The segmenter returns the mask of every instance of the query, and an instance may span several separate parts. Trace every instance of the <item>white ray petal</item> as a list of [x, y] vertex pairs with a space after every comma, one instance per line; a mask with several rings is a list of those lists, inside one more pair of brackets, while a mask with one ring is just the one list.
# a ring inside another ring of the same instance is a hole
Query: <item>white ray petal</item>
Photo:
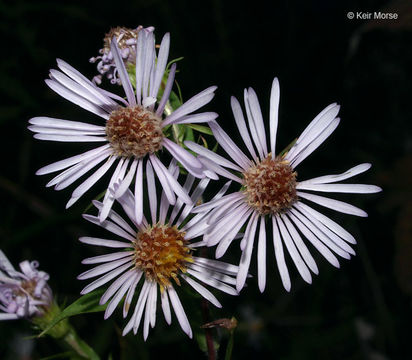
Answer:
[[325, 258], [330, 263], [334, 266], [338, 268], [340, 267], [339, 261], [329, 248], [325, 245], [309, 230], [307, 226], [302, 223], [294, 214], [294, 212], [288, 212], [288, 215], [293, 222], [298, 228], [302, 233], [312, 244]]
[[[123, 310], [122, 308], [123, 315], [124, 319], [127, 315], [129, 311], [135, 292], [137, 285], [139, 282], [143, 274], [143, 272], [135, 269], [136, 272], [137, 270], [137, 275], [127, 292], [123, 305]], [[146, 282], [145, 280], [144, 283]]]
[[149, 161], [148, 161], [146, 165], [146, 175], [147, 179], [148, 191], [149, 203], [152, 221], [152, 225], [157, 223], [157, 198], [155, 182], [152, 165], [151, 165]]
[[105, 311], [104, 318], [105, 319], [109, 318], [117, 307], [127, 291], [128, 291], [138, 275], [136, 273], [134, 269], [132, 269], [131, 273], [123, 283], [120, 288], [110, 301]]
[[[135, 229], [130, 226], [123, 218], [123, 217], [116, 212], [112, 209], [111, 210], [108, 216], [110, 220], [112, 220], [115, 224], [119, 225], [122, 229], [129, 233], [132, 237], [136, 237], [136, 233]], [[102, 203], [96, 200], [91, 201], [95, 207], [100, 211], [102, 209], [103, 205]]]
[[363, 163], [352, 168], [341, 174], [329, 175], [318, 177], [299, 182], [299, 184], [323, 184], [332, 183], [344, 180], [353, 177], [366, 171], [371, 167], [371, 164], [367, 163]]
[[[57, 177], [47, 184], [51, 186], [52, 182], [56, 183], [55, 189], [57, 190], [61, 190], [69, 186], [83, 175], [103, 161], [112, 154], [110, 149], [103, 152], [94, 158], [90, 161], [89, 159], [85, 160], [62, 173]], [[57, 184], [55, 180], [58, 180]]]
[[188, 320], [182, 305], [176, 292], [172, 285], [167, 288], [167, 291], [173, 308], [179, 323], [183, 331], [191, 338], [192, 338], [192, 331]]
[[173, 142], [166, 138], [163, 139], [163, 144], [175, 159], [179, 162], [190, 172], [194, 171], [195, 173], [192, 175], [196, 176], [198, 172], [200, 175], [203, 167], [201, 162], [194, 156], [182, 147]]
[[183, 210], [178, 219], [176, 222], [176, 226], [180, 227], [181, 223], [186, 220], [189, 215], [191, 212], [194, 206], [200, 199], [210, 181], [210, 179], [206, 178], [200, 181], [194, 190], [190, 197], [192, 201], [192, 205], [186, 205]]
[[113, 156], [107, 160], [105, 164], [104, 164], [95, 172], [75, 189], [72, 194], [71, 199], [76, 200], [78, 199], [94, 185], [99, 179], [105, 175], [105, 174], [110, 168], [116, 159], [117, 158]]
[[89, 101], [94, 104], [100, 107], [105, 111], [109, 113], [114, 109], [114, 105], [108, 105], [105, 103], [105, 99], [103, 99], [104, 95], [98, 94], [97, 96], [96, 92], [90, 92], [89, 89], [80, 84], [61, 72], [56, 70], [52, 69], [49, 75], [51, 79], [56, 81], [67, 89]]
[[273, 239], [275, 254], [277, 265], [282, 282], [283, 286], [284, 286], [285, 290], [289, 292], [291, 288], [291, 283], [289, 274], [287, 266], [285, 260], [284, 255], [283, 246], [277, 223], [275, 216], [272, 216], [273, 235]]
[[249, 87], [248, 92], [248, 102], [250, 107], [250, 111], [252, 116], [252, 120], [257, 133], [257, 137], [255, 140], [256, 145], [260, 147], [264, 158], [268, 153], [267, 149], [266, 138], [266, 133], [265, 129], [261, 110], [257, 95], [253, 88]]
[[88, 100], [68, 89], [56, 81], [50, 79], [46, 79], [45, 82], [51, 89], [64, 98], [81, 107], [107, 120], [109, 119], [109, 114], [104, 110], [100, 107], [94, 104]]
[[200, 257], [193, 256], [194, 262], [196, 264], [211, 270], [212, 271], [219, 272], [230, 275], [236, 275], [238, 272], [238, 266], [220, 261], [217, 260]]
[[80, 263], [84, 264], [94, 264], [99, 263], [108, 262], [120, 259], [133, 254], [133, 251], [120, 251], [122, 252], [117, 252], [103, 255], [99, 255], [94, 257], [86, 258]]
[[166, 323], [170, 325], [172, 320], [171, 315], [169, 300], [168, 298], [167, 291], [163, 290], [162, 292], [161, 290], [161, 304], [162, 308]]
[[170, 43], [170, 33], [166, 33], [163, 37], [158, 54], [156, 67], [154, 75], [154, 83], [151, 89], [150, 96], [156, 98], [157, 96], [160, 85], [163, 78], [167, 63], [169, 51]]
[[321, 222], [331, 230], [339, 236], [348, 242], [356, 245], [356, 240], [351, 234], [338, 224], [329, 218], [317, 211], [303, 203], [298, 201], [294, 205], [298, 210], [303, 209], [307, 211], [310, 215], [310, 216], [315, 218]]
[[317, 137], [313, 139], [310, 144], [306, 147], [295, 157], [291, 161], [291, 166], [295, 168], [300, 163], [317, 149], [336, 129], [340, 122], [340, 118], [335, 118]]
[[338, 200], [332, 199], [317, 195], [312, 194], [308, 194], [303, 192], [298, 191], [297, 194], [300, 197], [311, 201], [316, 203], [320, 205], [334, 210], [340, 212], [344, 213], [358, 216], [363, 217], [367, 217], [367, 213], [364, 211], [354, 206], [344, 202]]
[[90, 237], [81, 237], [80, 236], [79, 241], [86, 244], [100, 246], [112, 248], [127, 248], [132, 247], [130, 243], [114, 240], [105, 239]]
[[218, 235], [220, 236], [216, 239], [212, 237], [208, 239], [207, 246], [214, 246], [219, 240], [219, 244], [216, 249], [216, 258], [222, 257], [227, 250], [233, 240], [235, 240], [237, 235], [244, 223], [248, 220], [250, 215], [254, 209], [246, 208], [237, 218], [227, 225], [231, 225], [232, 226], [223, 233]]
[[260, 220], [260, 225], [258, 243], [257, 257], [258, 265], [258, 284], [260, 292], [263, 293], [265, 289], [266, 281], [266, 236], [265, 221], [265, 217], [261, 215]]
[[236, 192], [223, 196], [224, 197], [221, 196], [214, 200], [213, 199], [210, 201], [204, 204], [195, 207], [192, 212], [195, 213], [207, 212], [226, 203], [227, 201], [236, 200], [244, 198], [244, 195], [240, 192]]
[[195, 290], [203, 297], [215, 306], [219, 308], [223, 307], [222, 306], [215, 296], [207, 289], [203, 286], [195, 281], [189, 277], [184, 275], [181, 275], [182, 278]]
[[48, 117], [34, 117], [29, 120], [29, 123], [36, 126], [36, 128], [50, 128], [70, 130], [87, 131], [106, 131], [104, 126], [95, 125], [82, 122], [67, 120], [60, 119]]
[[[149, 157], [158, 178], [162, 186], [162, 188], [165, 194], [170, 205], [174, 205], [176, 201], [174, 190], [169, 183], [168, 178], [168, 176], [163, 172], [161, 167], [156, 160], [158, 159], [155, 155], [151, 154]], [[173, 176], [170, 174], [169, 172], [170, 176]]]
[[122, 266], [117, 267], [113, 270], [109, 272], [105, 272], [105, 274], [85, 287], [80, 293], [83, 295], [88, 293], [105, 284], [126, 270], [130, 268], [134, 264], [128, 263]]
[[111, 232], [124, 238], [128, 240], [133, 241], [135, 240], [133, 236], [132, 236], [127, 232], [119, 226], [110, 221], [106, 219], [104, 222], [100, 222], [99, 218], [88, 214], [83, 214], [83, 218], [93, 223], [102, 227]]
[[[106, 92], [99, 88], [78, 71], [63, 60], [59, 59], [56, 59], [59, 68], [67, 75], [75, 81], [81, 85], [100, 99], [104, 103], [110, 106], [114, 106], [115, 107], [119, 105], [111, 99], [111, 97]], [[116, 94], [110, 94], [114, 96]]]
[[169, 99], [170, 95], [173, 85], [175, 76], [176, 68], [176, 63], [173, 63], [170, 69], [168, 79], [163, 94], [156, 111], [156, 115], [160, 116], [162, 115], [165, 108], [166, 104]]
[[117, 165], [109, 183], [108, 187], [103, 200], [103, 207], [99, 211], [99, 219], [102, 223], [107, 217], [115, 200], [114, 193], [115, 192], [114, 187], [115, 183], [118, 186], [121, 181], [123, 180], [126, 169], [129, 159], [121, 158]]
[[99, 304], [102, 305], [106, 303], [124, 284], [126, 282], [130, 279], [129, 285], [131, 284], [134, 279], [136, 275], [136, 271], [133, 267], [116, 279], [107, 289], [102, 296], [99, 301]]
[[209, 276], [203, 272], [200, 272], [195, 270], [191, 268], [188, 268], [187, 273], [206, 284], [215, 288], [230, 295], [234, 295], [234, 296], [238, 295], [238, 292], [232, 287], [214, 278]]
[[250, 265], [251, 258], [256, 231], [257, 224], [259, 219], [258, 220], [257, 212], [254, 212], [251, 217], [246, 228], [244, 239], [246, 239], [246, 244], [245, 248], [242, 253], [239, 265], [239, 270], [237, 278], [236, 288], [238, 292], [244, 287]]
[[141, 290], [140, 291], [139, 297], [136, 304], [134, 312], [129, 321], [125, 327], [122, 334], [123, 336], [127, 334], [129, 331], [133, 329], [133, 331], [136, 335], [138, 329], [147, 299], [150, 286], [150, 282], [145, 280]]
[[184, 190], [174, 177], [166, 168], [161, 162], [155, 155], [150, 155], [150, 158], [154, 167], [156, 168], [157, 166], [156, 173], [158, 174], [160, 170], [164, 175], [171, 188], [178, 197], [182, 199], [184, 203], [188, 204], [192, 204], [192, 202], [188, 194]]
[[206, 266], [202, 266], [202, 264], [199, 264], [193, 263], [189, 265], [190, 268], [198, 272], [203, 272], [207, 274], [211, 277], [221, 282], [231, 285], [236, 285], [236, 280], [233, 276], [229, 276], [224, 274], [221, 272], [216, 271], [216, 269], [210, 268]]
[[232, 110], [235, 120], [236, 123], [241, 136], [246, 146], [249, 151], [255, 162], [259, 161], [258, 160], [253, 144], [248, 131], [241, 107], [239, 102], [236, 98], [232, 96], [231, 99], [231, 106]]
[[94, 149], [93, 149], [81, 154], [62, 160], [56, 162], [43, 167], [41, 169], [37, 170], [36, 175], [42, 175], [58, 171], [66, 168], [76, 164], [86, 159], [93, 158], [97, 156], [105, 150], [110, 149], [110, 144], [106, 144], [102, 146]]
[[214, 121], [209, 123], [209, 127], [210, 127], [216, 139], [226, 152], [234, 161], [236, 163], [244, 169], [248, 169], [251, 165], [251, 162], [235, 143], [234, 143], [223, 129]]
[[123, 60], [118, 47], [116, 37], [113, 37], [110, 44], [111, 48], [111, 52], [113, 56], [121, 83], [126, 95], [128, 102], [131, 106], [136, 106], [136, 101], [135, 96], [131, 82], [129, 77]]
[[213, 160], [204, 157], [199, 155], [198, 158], [205, 167], [206, 168], [213, 171], [214, 172], [229, 179], [237, 182], [241, 184], [243, 183], [242, 179], [239, 177], [224, 169], [220, 166]]
[[308, 144], [312, 142], [314, 138], [318, 137], [321, 132], [334, 120], [339, 111], [340, 106], [335, 103], [328, 106], [317, 115], [305, 129], [299, 137], [294, 145], [285, 157], [286, 160], [292, 161]]
[[[350, 254], [339, 246], [333, 241], [312, 222], [302, 214], [292, 209], [291, 211], [313, 234], [324, 244], [334, 252], [340, 256], [346, 259], [350, 259]], [[353, 250], [350, 251], [353, 253]]]
[[134, 198], [135, 202], [134, 212], [135, 216], [136, 223], [139, 225], [141, 224], [144, 218], [143, 211], [143, 160], [139, 160], [138, 168], [137, 169], [136, 173]]
[[272, 83], [271, 93], [270, 100], [270, 139], [270, 147], [273, 160], [276, 155], [276, 142], [278, 123], [279, 106], [280, 94], [280, 90], [278, 78], [275, 77]]
[[53, 134], [37, 133], [32, 136], [36, 139], [48, 141], [69, 142], [107, 142], [107, 141], [106, 137], [101, 136], [87, 135], [67, 135]]
[[298, 183], [296, 188], [299, 190], [305, 190], [323, 192], [346, 193], [359, 193], [363, 194], [370, 193], [377, 193], [383, 190], [379, 187], [374, 185], [356, 184], [304, 184]]
[[164, 123], [165, 125], [173, 123], [177, 119], [182, 117], [197, 110], [211, 101], [215, 95], [214, 92], [217, 88], [216, 86], [211, 86], [194, 96], [188, 100], [172, 113], [171, 115], [167, 116]]
[[287, 216], [283, 216], [282, 219], [289, 233], [292, 240], [296, 246], [299, 251], [300, 254], [305, 262], [309, 268], [314, 274], [318, 274], [319, 272], [318, 268], [316, 263], [302, 239], [293, 224], [292, 224]]
[[129, 187], [136, 173], [136, 168], [138, 164], [141, 160], [137, 159], [134, 159], [131, 165], [127, 174], [124, 178], [120, 185], [115, 192], [114, 196], [117, 200], [118, 199], [122, 196]]
[[218, 114], [214, 112], [204, 112], [202, 113], [192, 114], [181, 117], [179, 117], [170, 122], [162, 123], [162, 127], [173, 124], [190, 124], [203, 123], [207, 123], [215, 120], [218, 116]]
[[153, 33], [147, 33], [146, 36], [146, 40], [144, 56], [144, 66], [142, 84], [142, 96], [143, 102], [147, 96], [148, 97], [149, 93], [150, 79], [153, 72], [154, 61], [155, 51], [154, 46], [155, 48], [155, 42]]
[[276, 216], [278, 227], [282, 236], [282, 238], [291, 257], [302, 278], [307, 282], [310, 283], [312, 282], [312, 277], [310, 272], [304, 261], [300, 255], [286, 228], [282, 220], [279, 216]]
[[94, 277], [107, 273], [114, 269], [121, 267], [124, 263], [129, 263], [125, 265], [131, 266], [133, 265], [131, 261], [129, 261], [133, 259], [133, 256], [127, 256], [127, 257], [109, 262], [110, 263], [104, 263], [84, 272], [77, 276], [77, 279], [82, 280], [88, 279]]
[[356, 254], [354, 250], [341, 238], [332, 231], [326, 226], [315, 218], [311, 217], [310, 213], [303, 209], [300, 210], [307, 219], [315, 226], [327, 237], [332, 241], [338, 246], [346, 252], [352, 255]]
[[227, 168], [241, 172], [243, 172], [243, 169], [237, 165], [230, 161], [202, 146], [195, 143], [191, 141], [185, 141], [184, 144], [191, 150], [198, 154], [207, 158], [221, 166], [227, 167]]

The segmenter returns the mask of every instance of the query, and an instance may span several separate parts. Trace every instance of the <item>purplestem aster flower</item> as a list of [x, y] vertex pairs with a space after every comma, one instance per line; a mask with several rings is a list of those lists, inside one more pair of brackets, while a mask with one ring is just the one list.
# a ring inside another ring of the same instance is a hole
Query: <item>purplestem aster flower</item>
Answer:
[[[275, 77], [271, 90], [269, 123], [270, 145], [268, 149], [263, 118], [257, 96], [252, 88], [245, 89], [244, 96], [247, 118], [247, 127], [240, 104], [236, 98], [231, 97], [231, 105], [238, 129], [251, 157], [249, 157], [237, 146], [215, 121], [209, 124], [218, 142], [234, 162], [188, 141], [184, 143], [193, 151], [199, 154], [199, 159], [211, 170], [240, 184], [240, 190], [197, 207], [194, 212], [208, 212], [210, 226], [202, 239], [210, 246], [218, 244], [215, 257], [220, 258], [226, 251], [240, 229], [246, 224], [245, 233], [240, 244], [242, 252], [237, 279], [237, 290], [243, 289], [249, 267], [256, 236], [258, 240], [257, 246], [258, 280], [259, 288], [263, 293], [266, 282], [266, 237], [268, 224], [272, 227], [275, 256], [283, 285], [288, 292], [291, 287], [290, 276], [285, 260], [284, 245], [301, 276], [306, 282], [311, 283], [311, 272], [318, 274], [317, 265], [301, 236], [305, 237], [333, 266], [340, 267], [336, 254], [348, 260], [355, 253], [350, 244], [356, 244], [354, 237], [334, 221], [306, 204], [306, 200], [336, 211], [363, 217], [367, 216], [366, 212], [352, 205], [326, 197], [309, 193], [306, 191], [346, 193], [375, 193], [381, 191], [379, 187], [372, 185], [336, 183], [367, 171], [372, 166], [366, 163], [358, 165], [341, 174], [323, 176], [298, 182], [296, 170], [297, 166], [327, 139], [339, 124], [340, 119], [336, 117], [339, 111], [338, 104], [332, 104], [325, 108], [306, 128], [289, 151], [282, 154], [276, 153], [276, 137], [278, 122], [279, 84]], [[241, 174], [236, 175], [231, 170]]]
[[[103, 76], [106, 76], [112, 84], [116, 84], [121, 85], [121, 83], [115, 62], [113, 53], [111, 50], [111, 40], [116, 39], [120, 54], [126, 68], [135, 65], [136, 58], [137, 38], [139, 33], [144, 27], [139, 25], [136, 29], [132, 29], [123, 27], [117, 27], [113, 28], [105, 35], [103, 48], [99, 50], [100, 55], [89, 59], [91, 63], [97, 63], [97, 70], [101, 73], [93, 78], [93, 82], [97, 84], [101, 84]], [[155, 27], [149, 27], [144, 29], [147, 31], [153, 31]]]
[[[131, 330], [136, 334], [143, 318], [143, 336], [146, 341], [150, 328], [155, 326], [159, 288], [161, 306], [166, 321], [169, 325], [172, 319], [171, 312], [172, 308], [182, 329], [191, 338], [192, 331], [187, 317], [176, 290], [185, 283], [217, 307], [222, 307], [216, 298], [201, 282], [231, 295], [237, 295], [237, 291], [232, 287], [236, 282], [234, 276], [239, 271], [237, 266], [193, 255], [198, 245], [190, 242], [207, 226], [205, 217], [200, 213], [189, 219], [193, 205], [184, 204], [179, 198], [171, 209], [166, 193], [163, 189], [159, 206], [154, 181], [154, 174], [151, 163], [147, 161], [146, 168], [150, 214], [150, 219], [143, 218], [142, 225], [137, 223], [134, 210], [135, 198], [129, 190], [118, 200], [134, 226], [133, 227], [117, 213], [111, 210], [106, 220], [100, 223], [99, 218], [91, 215], [84, 215], [85, 219], [104, 228], [123, 239], [113, 240], [89, 237], [80, 238], [80, 241], [87, 244], [120, 249], [120, 251], [85, 259], [83, 264], [101, 264], [81, 274], [78, 278], [82, 280], [99, 277], [83, 289], [82, 294], [88, 293], [114, 279], [100, 300], [101, 305], [109, 302], [104, 317], [108, 319], [124, 296], [123, 317], [127, 316], [135, 295], [138, 297], [133, 314], [124, 329], [123, 336]], [[194, 204], [200, 199], [210, 179], [202, 179], [191, 193], [191, 199]], [[190, 192], [195, 178], [189, 174], [184, 185], [185, 191]], [[168, 169], [177, 178], [180, 170], [173, 162]], [[94, 205], [100, 210], [103, 204], [94, 200]], [[225, 189], [216, 195], [215, 200], [223, 195]]]
[[[101, 222], [105, 219], [115, 199], [121, 197], [133, 181], [135, 181], [136, 209], [136, 219], [140, 223], [143, 217], [142, 191], [144, 161], [150, 162], [171, 204], [175, 203], [175, 194], [189, 204], [191, 200], [188, 195], [158, 158], [158, 153], [164, 148], [186, 168], [189, 173], [199, 178], [205, 177], [205, 170], [202, 164], [189, 152], [166, 137], [163, 131], [167, 125], [206, 122], [216, 119], [217, 113], [208, 112], [193, 114], [197, 110], [212, 100], [216, 86], [210, 87], [191, 98], [163, 119], [163, 113], [171, 92], [177, 65], [172, 64], [161, 100], [157, 99], [166, 68], [169, 49], [170, 37], [168, 33], [164, 36], [156, 57], [154, 34], [151, 30], [141, 29], [137, 40], [136, 71], [136, 91], [134, 91], [117, 45], [116, 38], [111, 43], [111, 49], [117, 69], [127, 100], [121, 98], [98, 87], [65, 62], [61, 60], [56, 60], [61, 71], [51, 70], [47, 85], [61, 96], [104, 119], [104, 125], [98, 125], [45, 117], [37, 117], [30, 119], [29, 129], [36, 133], [34, 137], [41, 140], [65, 142], [103, 142], [104, 144], [86, 152], [54, 163], [44, 167], [37, 171], [38, 176], [64, 170], [51, 180], [47, 185], [59, 190], [66, 188], [92, 169], [103, 162], [104, 163], [75, 189], [66, 207], [70, 207], [74, 203], [114, 166], [114, 170], [107, 189], [100, 214]], [[208, 171], [207, 176], [216, 176]], [[120, 186], [114, 191], [116, 184]]]
[[0, 249], [0, 312], [0, 320], [8, 320], [22, 318], [29, 318], [35, 316], [42, 316], [47, 308], [51, 305], [53, 299], [51, 290], [47, 283], [49, 276], [46, 272], [36, 270], [38, 266], [38, 261], [24, 261], [19, 264], [21, 272], [16, 271], [3, 252]]

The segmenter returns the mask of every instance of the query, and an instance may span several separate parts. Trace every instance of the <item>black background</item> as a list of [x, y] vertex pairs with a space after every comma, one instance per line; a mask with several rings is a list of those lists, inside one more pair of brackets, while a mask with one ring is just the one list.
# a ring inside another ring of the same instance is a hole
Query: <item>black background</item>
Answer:
[[[373, 168], [353, 181], [380, 185], [384, 190], [382, 194], [339, 197], [365, 209], [370, 215], [366, 219], [336, 214], [330, 215], [358, 238], [357, 256], [336, 270], [317, 255], [320, 272], [311, 285], [305, 284], [291, 264], [292, 292], [285, 293], [275, 267], [272, 247], [268, 246], [268, 285], [261, 295], [253, 278], [237, 299], [217, 294], [224, 307], [211, 313], [211, 319], [235, 316], [240, 321], [235, 335], [234, 360], [252, 357], [287, 359], [410, 359], [412, 275], [411, 261], [412, 251], [411, 153], [412, 143], [410, 130], [412, 81], [412, 7], [410, 1], [312, 1], [306, 2], [266, 1], [162, 1], [151, 0], [127, 2], [27, 1], [0, 1], [1, 54], [0, 59], [0, 144], [1, 148], [0, 203], [0, 245], [14, 264], [25, 259], [36, 259], [51, 276], [51, 283], [60, 303], [74, 301], [85, 284], [75, 279], [85, 268], [79, 262], [96, 251], [76, 241], [80, 235], [99, 233], [99, 229], [86, 223], [80, 216], [90, 200], [105, 188], [102, 181], [67, 212], [63, 207], [74, 187], [59, 192], [43, 187], [51, 177], [33, 175], [37, 169], [52, 162], [78, 153], [83, 146], [36, 141], [26, 128], [28, 118], [42, 115], [76, 120], [99, 121], [96, 117], [62, 99], [44, 84], [49, 69], [55, 67], [55, 58], [62, 58], [91, 79], [96, 69], [87, 59], [97, 55], [105, 33], [113, 26], [155, 25], [158, 42], [165, 32], [171, 32], [171, 58], [183, 56], [177, 77], [185, 99], [211, 85], [218, 85], [217, 95], [207, 109], [219, 112], [221, 125], [237, 140], [229, 104], [230, 95], [242, 97], [244, 87], [252, 86], [258, 94], [264, 115], [268, 117], [270, 87], [274, 76], [279, 76], [281, 90], [279, 146], [287, 146], [326, 105], [336, 101], [341, 104], [341, 124], [332, 136], [298, 168], [300, 179], [344, 171], [357, 163], [372, 162]], [[159, 312], [156, 327], [145, 344], [141, 333], [123, 338], [119, 335], [125, 323], [118, 311], [110, 320], [104, 321], [101, 313], [77, 317], [72, 320], [81, 335], [105, 360], [111, 352], [113, 359], [158, 359], [162, 355], [178, 358], [205, 358], [195, 340], [191, 341], [179, 330], [176, 318], [168, 328]], [[34, 346], [27, 358], [39, 359], [61, 351], [52, 340], [45, 338], [34, 342], [20, 337], [34, 334], [28, 322], [0, 322], [0, 359], [19, 359], [27, 347]], [[399, 20], [348, 20], [347, 11], [380, 11], [398, 12]], [[199, 301], [188, 296], [184, 303], [195, 333], [202, 334]], [[213, 333], [220, 343], [219, 356], [223, 358], [227, 340], [226, 332]], [[232, 245], [231, 254], [224, 260], [238, 262], [238, 245]], [[119, 91], [106, 82], [104, 88]]]

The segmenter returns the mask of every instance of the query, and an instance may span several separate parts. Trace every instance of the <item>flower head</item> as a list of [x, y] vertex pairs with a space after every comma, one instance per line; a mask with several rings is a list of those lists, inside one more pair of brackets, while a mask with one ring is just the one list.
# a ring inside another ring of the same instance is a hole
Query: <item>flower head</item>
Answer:
[[36, 261], [24, 261], [19, 264], [21, 272], [15, 270], [13, 266], [6, 257], [4, 253], [0, 249], [0, 309], [3, 313], [0, 313], [0, 320], [7, 320], [21, 318], [26, 318], [43, 315], [45, 311], [50, 305], [52, 301], [52, 293], [50, 287], [46, 284], [49, 277], [47, 273], [37, 270], [38, 264]]
[[199, 159], [211, 170], [238, 183], [240, 187], [239, 191], [196, 207], [193, 212], [208, 212], [210, 227], [205, 231], [204, 242], [210, 246], [218, 244], [216, 251], [217, 259], [223, 255], [241, 228], [245, 225], [246, 229], [240, 244], [242, 252], [237, 279], [237, 290], [244, 286], [251, 259], [254, 243], [257, 236], [258, 281], [260, 290], [264, 292], [266, 281], [266, 236], [268, 228], [272, 228], [275, 255], [282, 282], [288, 292], [291, 287], [289, 273], [285, 260], [284, 245], [304, 281], [311, 283], [311, 272], [318, 274], [318, 267], [302, 237], [308, 240], [332, 265], [339, 267], [339, 262], [335, 254], [347, 259], [356, 254], [350, 245], [356, 243], [354, 237], [335, 222], [305, 203], [307, 201], [344, 213], [360, 216], [368, 216], [363, 210], [341, 201], [309, 193], [306, 191], [348, 193], [373, 193], [381, 191], [379, 187], [372, 185], [336, 183], [364, 172], [370, 168], [371, 164], [360, 164], [341, 174], [323, 176], [303, 181], [298, 180], [296, 169], [298, 165], [326, 140], [339, 124], [340, 119], [336, 117], [339, 111], [338, 104], [332, 104], [325, 108], [306, 128], [288, 152], [284, 153], [276, 153], [276, 137], [278, 121], [279, 85], [276, 77], [272, 85], [269, 122], [270, 146], [267, 146], [266, 133], [263, 118], [257, 96], [252, 88], [245, 89], [244, 97], [247, 119], [246, 123], [240, 104], [236, 98], [232, 97], [231, 102], [233, 112], [238, 129], [250, 156], [246, 155], [230, 138], [215, 121], [210, 126], [218, 142], [234, 162], [188, 141], [184, 143], [199, 155]]
[[[135, 199], [129, 189], [119, 200], [130, 221], [128, 222], [112, 210], [105, 221], [100, 223], [98, 217], [84, 214], [85, 219], [102, 227], [122, 238], [121, 240], [111, 240], [89, 237], [80, 238], [81, 242], [93, 245], [120, 249], [120, 251], [85, 259], [83, 264], [101, 264], [79, 275], [80, 280], [99, 277], [81, 291], [83, 295], [115, 279], [103, 295], [100, 302], [102, 304], [109, 302], [105, 314], [105, 319], [110, 316], [124, 296], [123, 316], [126, 317], [132, 305], [134, 294], [139, 295], [132, 315], [123, 331], [124, 335], [133, 329], [135, 335], [144, 317], [143, 331], [144, 339], [148, 337], [149, 327], [155, 327], [158, 294], [160, 289], [160, 302], [166, 322], [171, 323], [171, 307], [174, 312], [182, 329], [188, 336], [192, 337], [192, 330], [176, 290], [186, 284], [217, 307], [222, 307], [216, 297], [200, 282], [232, 295], [237, 295], [237, 291], [231, 286], [235, 284], [235, 276], [239, 267], [214, 260], [210, 260], [196, 255], [198, 244], [192, 242], [207, 225], [205, 216], [199, 214], [190, 218], [193, 205], [188, 205], [179, 200], [171, 208], [164, 189], [158, 206], [152, 166], [148, 161], [146, 168], [150, 214], [150, 220], [144, 217], [141, 226], [136, 220], [134, 211]], [[202, 179], [191, 193], [192, 202], [197, 203], [210, 179]], [[192, 188], [195, 178], [189, 174], [183, 187], [189, 192]], [[178, 177], [179, 169], [173, 162], [169, 168], [174, 177]], [[95, 200], [94, 205], [99, 209], [104, 205]], [[223, 191], [216, 195], [216, 200], [223, 195]]]
[[[97, 84], [101, 84], [103, 76], [106, 76], [112, 84], [117, 84], [121, 85], [121, 83], [116, 66], [113, 54], [111, 50], [111, 43], [114, 38], [117, 42], [117, 43], [121, 57], [124, 63], [126, 68], [135, 65], [136, 57], [136, 51], [138, 34], [144, 27], [139, 25], [136, 29], [132, 29], [123, 27], [116, 27], [111, 29], [105, 36], [103, 42], [103, 48], [99, 49], [100, 56], [90, 58], [91, 63], [97, 63], [97, 69], [100, 75], [96, 75], [93, 79], [93, 82]], [[153, 31], [154, 27], [147, 27], [145, 31]]]
[[[111, 51], [127, 100], [98, 87], [65, 62], [57, 59], [59, 70], [51, 70], [47, 85], [64, 98], [103, 118], [103, 124], [98, 125], [45, 117], [37, 117], [30, 119], [29, 129], [36, 133], [33, 137], [43, 140], [65, 142], [87, 142], [104, 144], [83, 153], [54, 163], [37, 170], [39, 175], [64, 170], [50, 181], [46, 186], [54, 186], [56, 190], [64, 189], [99, 165], [73, 192], [67, 206], [71, 206], [103, 176], [114, 167], [100, 214], [101, 222], [105, 219], [115, 199], [121, 197], [133, 181], [137, 201], [136, 206], [136, 220], [141, 223], [143, 215], [142, 202], [143, 166], [146, 161], [150, 162], [163, 188], [170, 203], [174, 204], [177, 196], [187, 203], [192, 202], [187, 194], [170, 173], [159, 158], [161, 151], [166, 150], [187, 169], [189, 173], [199, 178], [207, 176], [216, 177], [212, 172], [205, 171], [203, 165], [189, 152], [168, 138], [165, 133], [169, 125], [205, 122], [215, 119], [218, 114], [209, 112], [193, 114], [197, 110], [212, 100], [216, 87], [210, 87], [193, 97], [167, 116], [163, 116], [171, 91], [177, 64], [172, 64], [161, 98], [159, 94], [166, 69], [170, 40], [169, 33], [164, 36], [156, 56], [154, 33], [149, 29], [140, 29], [136, 46], [137, 50], [135, 67], [136, 85], [135, 92], [128, 76], [116, 39], [111, 42]], [[113, 189], [118, 185], [117, 192]]]

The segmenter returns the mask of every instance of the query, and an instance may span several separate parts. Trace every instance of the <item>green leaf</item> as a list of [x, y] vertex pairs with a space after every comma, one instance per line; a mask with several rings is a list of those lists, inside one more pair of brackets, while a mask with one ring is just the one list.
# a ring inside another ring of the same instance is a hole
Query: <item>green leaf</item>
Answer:
[[103, 289], [99, 289], [83, 296], [78, 299], [56, 315], [49, 323], [39, 335], [39, 338], [47, 333], [55, 326], [61, 321], [72, 316], [80, 314], [97, 312], [104, 311], [108, 305], [99, 305], [99, 300], [103, 293]]
[[71, 351], [67, 351], [69, 352], [65, 352], [49, 356], [41, 358], [40, 360], [44, 360], [61, 359], [71, 359], [76, 355], [75, 352]]
[[211, 130], [208, 126], [206, 126], [195, 124], [186, 124], [188, 127], [197, 131], [204, 134], [213, 136], [213, 132]]

